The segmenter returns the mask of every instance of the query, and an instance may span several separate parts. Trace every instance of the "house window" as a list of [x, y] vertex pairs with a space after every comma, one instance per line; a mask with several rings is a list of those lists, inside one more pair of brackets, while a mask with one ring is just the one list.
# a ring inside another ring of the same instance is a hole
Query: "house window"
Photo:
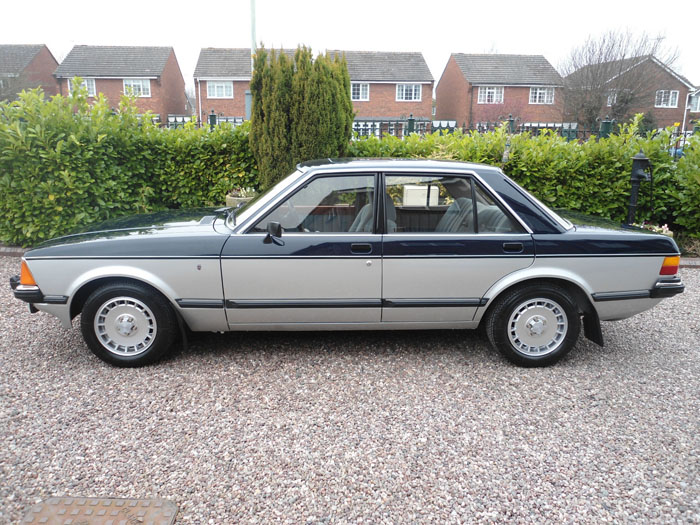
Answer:
[[233, 98], [233, 81], [219, 81], [215, 82], [211, 81], [207, 81], [207, 98]]
[[369, 101], [369, 83], [351, 83], [351, 101]]
[[504, 87], [480, 86], [478, 93], [478, 104], [502, 104], [504, 97], [503, 98], [504, 91]]
[[548, 104], [550, 105], [554, 103], [554, 88], [532, 87], [530, 89], [530, 95], [529, 104]]
[[133, 95], [139, 97], [151, 97], [150, 84], [150, 79], [124, 79], [124, 93]]
[[421, 84], [396, 84], [396, 101], [421, 101]]
[[612, 91], [608, 93], [607, 100], [607, 107], [612, 107], [617, 101], [617, 93], [616, 91]]
[[[95, 78], [87, 78], [83, 80], [81, 84], [83, 88], [87, 89], [88, 95], [90, 97], [96, 97], [96, 93]], [[68, 91], [71, 92], [73, 91], [72, 80], [67, 78], [68, 86]]]
[[700, 93], [691, 97], [690, 104], [690, 111], [693, 112], [700, 112]]
[[678, 99], [679, 91], [675, 90], [656, 90], [655, 107], [660, 108], [676, 108], [678, 105]]

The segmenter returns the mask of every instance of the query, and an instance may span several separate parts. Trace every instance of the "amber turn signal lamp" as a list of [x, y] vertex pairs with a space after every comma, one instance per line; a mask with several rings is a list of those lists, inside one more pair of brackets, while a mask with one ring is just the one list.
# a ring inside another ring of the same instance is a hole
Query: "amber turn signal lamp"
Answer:
[[21, 285], [30, 286], [37, 286], [33, 276], [28, 267], [26, 261], [22, 260], [21, 264], [20, 283]]
[[660, 271], [660, 275], [674, 275], [678, 272], [680, 260], [680, 256], [673, 256], [671, 257], [667, 257], [665, 258]]

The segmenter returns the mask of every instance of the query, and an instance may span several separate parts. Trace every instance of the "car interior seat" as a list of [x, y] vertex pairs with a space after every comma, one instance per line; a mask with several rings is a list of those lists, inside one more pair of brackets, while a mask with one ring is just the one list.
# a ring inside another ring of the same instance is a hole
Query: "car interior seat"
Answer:
[[[348, 230], [350, 232], [373, 232], [373, 203], [369, 203], [363, 206]], [[387, 220], [387, 233], [396, 232], [396, 210], [392, 198], [387, 194], [385, 194], [385, 208]]]
[[472, 198], [461, 197], [456, 199], [447, 209], [435, 228], [435, 232], [469, 232], [473, 230]]

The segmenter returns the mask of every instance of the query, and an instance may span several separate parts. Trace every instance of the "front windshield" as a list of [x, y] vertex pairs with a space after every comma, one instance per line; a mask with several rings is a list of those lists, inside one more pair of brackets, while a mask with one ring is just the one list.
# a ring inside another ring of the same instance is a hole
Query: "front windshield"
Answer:
[[230, 228], [245, 221], [251, 214], [274, 198], [284, 188], [288, 186], [295, 180], [301, 176], [303, 172], [297, 170], [283, 179], [274, 186], [261, 193], [251, 200], [240, 207], [235, 209], [235, 214], [230, 214], [226, 225]]

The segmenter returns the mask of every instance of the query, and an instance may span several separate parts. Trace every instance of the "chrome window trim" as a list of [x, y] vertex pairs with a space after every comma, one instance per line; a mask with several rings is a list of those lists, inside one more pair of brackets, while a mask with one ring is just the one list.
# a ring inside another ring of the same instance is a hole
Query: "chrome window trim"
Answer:
[[[341, 166], [335, 167], [331, 165], [320, 168], [311, 168], [292, 184], [272, 197], [249, 217], [238, 225], [232, 228], [234, 234], [247, 234], [249, 228], [270, 209], [277, 205], [285, 198], [314, 177], [344, 174], [380, 174], [382, 179], [388, 175], [416, 174], [472, 176], [489, 194], [495, 200], [520, 224], [527, 234], [531, 235], [533, 231], [522, 219], [474, 169], [461, 169], [434, 167], [399, 167], [389, 170], [376, 166], [361, 166], [353, 167]], [[501, 175], [505, 176], [502, 171], [498, 170]], [[379, 188], [375, 188], [375, 192], [379, 192]], [[425, 234], [432, 235], [429, 231]]]

